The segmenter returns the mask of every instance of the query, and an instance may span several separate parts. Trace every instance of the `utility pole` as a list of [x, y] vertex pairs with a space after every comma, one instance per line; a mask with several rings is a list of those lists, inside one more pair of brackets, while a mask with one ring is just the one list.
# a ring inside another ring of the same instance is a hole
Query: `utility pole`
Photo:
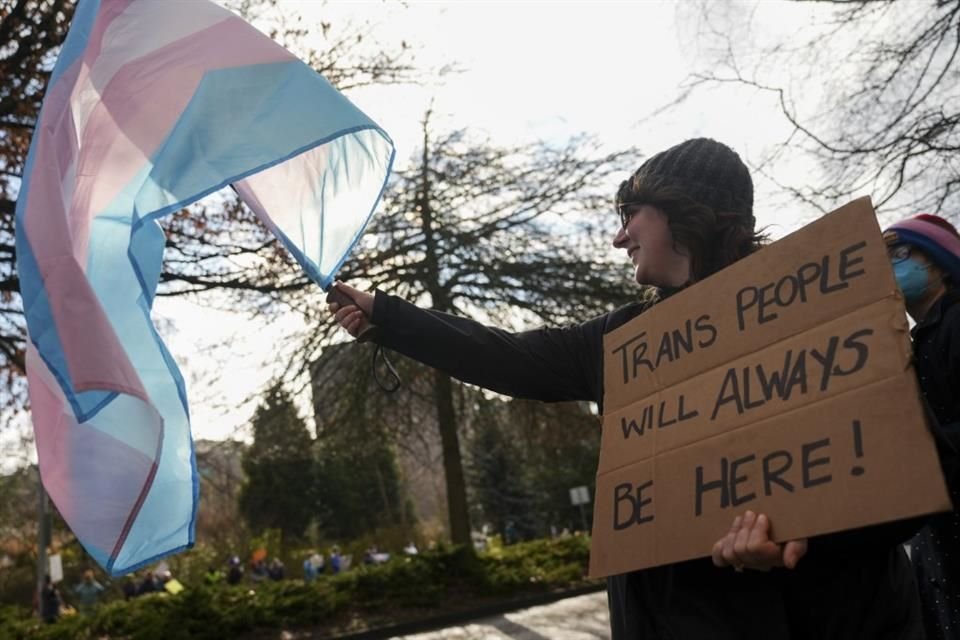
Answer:
[[48, 572], [48, 561], [47, 552], [50, 542], [50, 523], [48, 505], [48, 498], [40, 477], [39, 463], [37, 469], [37, 482], [39, 499], [38, 508], [38, 530], [37, 579], [36, 595], [37, 599], [37, 614], [42, 617], [43, 613], [43, 590], [45, 583], [45, 578]]

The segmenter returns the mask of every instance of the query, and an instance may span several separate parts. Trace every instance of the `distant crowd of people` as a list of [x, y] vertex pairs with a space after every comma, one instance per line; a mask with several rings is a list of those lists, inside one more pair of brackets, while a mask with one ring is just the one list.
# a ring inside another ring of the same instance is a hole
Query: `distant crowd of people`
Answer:
[[61, 592], [50, 575], [46, 575], [39, 599], [35, 601], [35, 608], [44, 622], [51, 623], [55, 622], [64, 611], [72, 613], [78, 611], [82, 614], [88, 613], [96, 605], [104, 591], [104, 587], [95, 579], [92, 570], [85, 570], [81, 582], [74, 586], [72, 593], [76, 608], [71, 607], [64, 598]]
[[[40, 590], [39, 597], [35, 596], [34, 609], [46, 623], [54, 623], [61, 615], [89, 614], [104, 596], [106, 589], [95, 577], [92, 569], [86, 569], [83, 574], [80, 582], [68, 591], [69, 597], [65, 597], [58, 584], [49, 574], [45, 576], [43, 585]], [[125, 599], [129, 600], [146, 594], [163, 592], [174, 595], [184, 590], [183, 585], [174, 578], [166, 563], [161, 563], [156, 570], [147, 570], [143, 575], [142, 580], [138, 580], [135, 574], [128, 575], [120, 586]]]
[[[83, 572], [82, 580], [68, 592], [69, 597], [65, 598], [60, 585], [48, 575], [34, 602], [34, 609], [45, 622], [53, 624], [61, 615], [87, 614], [104, 598], [106, 588], [95, 579], [93, 569]], [[210, 565], [203, 580], [206, 585], [239, 585], [247, 579], [254, 584], [270, 581], [281, 581], [288, 578], [286, 566], [277, 556], [269, 559], [266, 549], [257, 549], [246, 564], [238, 555], [228, 556], [225, 568]], [[120, 588], [125, 599], [129, 600], [155, 593], [167, 593], [175, 595], [186, 588], [172, 574], [165, 561], [155, 567], [144, 571], [140, 578], [133, 572], [124, 578]], [[302, 579], [309, 584], [322, 575], [334, 575], [350, 570], [353, 556], [341, 553], [340, 547], [334, 545], [326, 555], [315, 550], [308, 550], [302, 564]], [[370, 545], [363, 554], [363, 565], [374, 565], [386, 563], [392, 555], [382, 551], [375, 545]], [[415, 555], [419, 552], [414, 542], [408, 542], [401, 551], [406, 555]]]
[[138, 582], [133, 574], [127, 577], [124, 582], [122, 588], [125, 599], [129, 600], [142, 595], [161, 592], [177, 593], [183, 589], [182, 585], [174, 579], [170, 570], [164, 567], [155, 571], [149, 570], [145, 572], [142, 580]]

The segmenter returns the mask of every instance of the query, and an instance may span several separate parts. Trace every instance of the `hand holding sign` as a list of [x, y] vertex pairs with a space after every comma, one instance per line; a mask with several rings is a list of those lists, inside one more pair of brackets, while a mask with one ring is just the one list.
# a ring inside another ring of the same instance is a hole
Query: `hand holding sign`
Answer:
[[779, 544], [770, 539], [770, 521], [765, 514], [757, 515], [748, 510], [744, 515], [736, 517], [730, 530], [723, 538], [715, 543], [712, 552], [713, 564], [718, 567], [732, 566], [738, 571], [747, 568], [765, 571], [775, 567], [785, 567], [792, 570], [806, 553], [808, 545], [806, 538]]

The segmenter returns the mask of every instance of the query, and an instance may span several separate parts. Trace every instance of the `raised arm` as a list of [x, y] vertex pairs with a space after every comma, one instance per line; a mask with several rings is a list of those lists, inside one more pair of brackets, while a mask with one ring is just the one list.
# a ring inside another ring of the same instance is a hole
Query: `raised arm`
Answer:
[[582, 324], [563, 328], [549, 328], [513, 333], [492, 327], [458, 316], [419, 308], [398, 298], [379, 292], [374, 296], [340, 284], [341, 290], [356, 300], [356, 305], [331, 305], [337, 320], [351, 335], [360, 336], [371, 324], [375, 326], [373, 341], [462, 380], [507, 395], [544, 401], [599, 400], [601, 394], [602, 338], [605, 317], [600, 317]]

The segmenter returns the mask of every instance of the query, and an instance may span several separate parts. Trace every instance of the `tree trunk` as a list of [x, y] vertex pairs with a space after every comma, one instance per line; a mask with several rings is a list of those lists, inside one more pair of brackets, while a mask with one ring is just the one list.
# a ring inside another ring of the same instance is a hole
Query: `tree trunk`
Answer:
[[470, 527], [465, 482], [462, 464], [457, 425], [452, 396], [453, 391], [450, 377], [446, 374], [435, 370], [435, 398], [438, 422], [441, 438], [447, 497], [451, 541], [455, 544], [471, 545]]
[[[438, 423], [441, 439], [445, 477], [451, 541], [455, 544], [463, 544], [472, 549], [469, 518], [467, 507], [466, 488], [459, 444], [458, 428], [453, 399], [453, 387], [449, 375], [435, 370], [435, 385], [434, 389]], [[448, 294], [441, 281], [439, 250], [436, 241], [431, 196], [432, 184], [429, 173], [431, 148], [428, 127], [431, 112], [427, 111], [423, 125], [423, 152], [421, 170], [421, 181], [418, 200], [423, 227], [425, 252], [425, 281], [432, 300], [433, 309], [448, 312], [452, 310]]]

